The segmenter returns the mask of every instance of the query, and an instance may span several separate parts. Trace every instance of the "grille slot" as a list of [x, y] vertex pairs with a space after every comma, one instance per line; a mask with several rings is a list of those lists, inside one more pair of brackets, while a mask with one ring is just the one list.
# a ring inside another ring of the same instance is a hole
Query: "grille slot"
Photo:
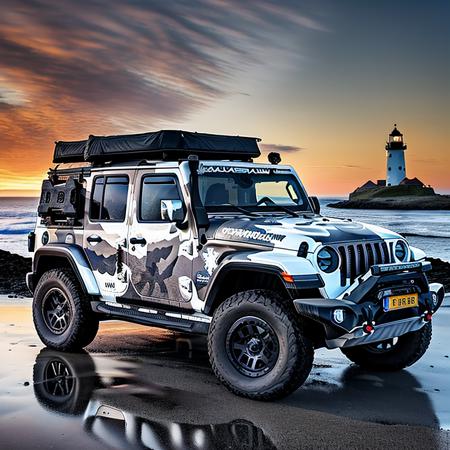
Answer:
[[340, 272], [341, 276], [341, 286], [345, 286], [348, 278], [350, 280], [350, 284], [353, 283], [358, 276], [367, 272], [372, 265], [379, 264], [389, 263], [393, 261], [392, 246], [389, 247], [386, 242], [380, 240], [379, 242], [342, 244], [335, 246], [341, 258]]

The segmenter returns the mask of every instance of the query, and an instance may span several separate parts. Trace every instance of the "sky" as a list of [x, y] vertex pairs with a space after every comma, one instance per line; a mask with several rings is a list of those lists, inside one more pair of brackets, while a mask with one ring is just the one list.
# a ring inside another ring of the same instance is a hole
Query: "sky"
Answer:
[[407, 144], [407, 177], [416, 176], [442, 193], [450, 193], [450, 4], [448, 0], [309, 0], [305, 1], [231, 0], [173, 0], [169, 1], [107, 0], [2, 0], [0, 19], [0, 195], [38, 195], [42, 178], [52, 163], [54, 141], [86, 139], [89, 134], [102, 135], [173, 129], [262, 137], [263, 161], [270, 150], [280, 151], [284, 162], [295, 166], [311, 195], [345, 195], [369, 179], [385, 178], [386, 162], [385, 141], [396, 122]]

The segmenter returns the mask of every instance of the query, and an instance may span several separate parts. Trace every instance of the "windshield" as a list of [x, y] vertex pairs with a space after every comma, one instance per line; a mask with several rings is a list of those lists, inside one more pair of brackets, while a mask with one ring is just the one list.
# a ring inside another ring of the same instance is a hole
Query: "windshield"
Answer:
[[247, 173], [244, 168], [234, 168], [235, 172], [227, 172], [223, 171], [202, 173], [199, 179], [199, 189], [201, 198], [207, 211], [228, 211], [233, 209], [230, 205], [237, 206], [251, 212], [281, 211], [288, 209], [295, 212], [300, 211], [306, 212], [311, 210], [306, 194], [295, 176], [290, 172], [278, 173], [271, 169], [260, 170], [256, 173]]

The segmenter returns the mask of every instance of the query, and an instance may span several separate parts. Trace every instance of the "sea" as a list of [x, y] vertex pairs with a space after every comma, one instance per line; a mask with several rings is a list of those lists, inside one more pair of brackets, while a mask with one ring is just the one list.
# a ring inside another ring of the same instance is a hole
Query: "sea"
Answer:
[[[401, 234], [414, 246], [423, 249], [430, 256], [450, 262], [450, 211], [423, 211], [383, 210], [368, 210], [336, 209], [328, 207], [328, 204], [342, 200], [344, 198], [332, 197], [321, 197], [320, 201], [322, 214], [329, 217], [350, 218], [355, 221], [370, 223], [390, 229]], [[27, 249], [27, 235], [35, 227], [38, 198], [24, 198], [0, 197], [0, 248], [24, 256], [31, 256]]]

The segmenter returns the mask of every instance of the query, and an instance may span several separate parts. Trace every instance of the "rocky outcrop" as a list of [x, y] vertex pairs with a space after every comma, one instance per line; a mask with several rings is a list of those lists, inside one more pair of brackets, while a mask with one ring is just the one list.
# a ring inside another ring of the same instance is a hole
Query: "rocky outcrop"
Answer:
[[329, 204], [327, 206], [335, 208], [352, 209], [386, 209], [409, 210], [450, 210], [450, 196], [444, 195], [433, 195], [435, 196], [411, 197], [405, 197], [367, 198], [363, 199], [357, 198]]
[[32, 296], [26, 285], [25, 279], [26, 273], [31, 271], [31, 258], [25, 258], [19, 255], [10, 253], [6, 251], [0, 250], [0, 294], [4, 294], [14, 296]]

